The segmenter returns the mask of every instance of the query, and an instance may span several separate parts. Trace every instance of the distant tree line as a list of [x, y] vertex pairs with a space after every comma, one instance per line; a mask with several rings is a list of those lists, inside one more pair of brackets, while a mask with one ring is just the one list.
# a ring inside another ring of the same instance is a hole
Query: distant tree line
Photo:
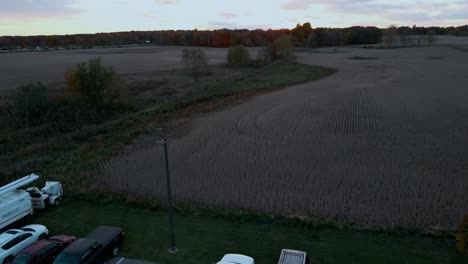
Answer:
[[468, 36], [468, 25], [461, 26], [457, 27], [419, 27], [415, 25], [411, 27], [405, 26], [398, 27], [392, 24], [391, 26], [383, 30], [383, 34], [385, 35], [389, 33], [389, 31], [398, 35], [427, 35], [432, 33], [436, 35], [443, 35], [464, 36]]
[[[323, 28], [312, 28], [311, 24], [307, 22], [292, 29], [262, 30], [263, 29], [251, 30], [244, 29], [236, 30], [223, 29], [219, 30], [175, 30], [153, 31], [137, 31], [106, 33], [65, 35], [41, 36], [0, 36], [0, 49], [7, 50], [25, 49], [71, 48], [89, 48], [97, 46], [113, 46], [139, 44], [145, 44], [179, 46], [222, 47], [228, 47], [234, 45], [242, 45], [246, 47], [267, 46], [283, 35], [292, 36], [295, 46], [323, 47], [328, 46], [371, 44], [379, 43], [384, 35], [391, 29], [380, 29], [376, 27]], [[468, 36], [468, 26], [454, 27], [401, 27], [397, 28], [397, 35], [425, 35], [432, 31], [437, 35], [443, 35]]]
[[[268, 46], [281, 36], [286, 35], [292, 36], [296, 46], [306, 45], [306, 42], [312, 33], [330, 29], [312, 29], [311, 23], [305, 23], [302, 25], [298, 24], [294, 29], [261, 30], [263, 29], [251, 30], [244, 29], [238, 30], [231, 30], [227, 29], [215, 30], [175, 30], [153, 31], [137, 31], [108, 33], [86, 34], [41, 36], [6, 36], [0, 37], [0, 49], [34, 49], [38, 47], [43, 48], [88, 48], [96, 46], [113, 46], [139, 44], [168, 45], [173, 46], [227, 47], [234, 45], [242, 45], [248, 47]], [[332, 29], [340, 34], [344, 39], [339, 44], [371, 44], [376, 43], [380, 39], [373, 37], [368, 38], [368, 32], [381, 32], [379, 29], [366, 27], [353, 27], [342, 29]]]

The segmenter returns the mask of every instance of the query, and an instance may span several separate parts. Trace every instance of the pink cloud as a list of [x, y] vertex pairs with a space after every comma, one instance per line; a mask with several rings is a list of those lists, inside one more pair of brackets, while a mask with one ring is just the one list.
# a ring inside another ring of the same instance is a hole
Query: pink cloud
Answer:
[[234, 13], [224, 12], [220, 12], [222, 13], [218, 13], [218, 15], [229, 19], [232, 18], [240, 17], [239, 16], [239, 15]]
[[252, 25], [244, 24], [232, 23], [228, 22], [210, 21], [208, 24], [208, 28], [211, 29], [224, 29], [222, 28], [231, 29], [247, 29], [251, 30], [260, 29], [271, 29], [273, 25], [269, 24], [250, 24]]

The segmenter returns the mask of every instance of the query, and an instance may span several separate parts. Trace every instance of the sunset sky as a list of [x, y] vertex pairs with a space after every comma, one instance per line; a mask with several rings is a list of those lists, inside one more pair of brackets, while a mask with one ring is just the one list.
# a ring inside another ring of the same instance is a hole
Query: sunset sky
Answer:
[[393, 24], [402, 25], [435, 26], [456, 26], [468, 24], [468, 0], [440, 0], [418, 1], [396, 0], [391, 1], [373, 0], [226, 0], [61, 0], [0, 0], [0, 35], [24, 35], [88, 33], [137, 30], [186, 29], [211, 29], [226, 28], [235, 29], [246, 28], [250, 29], [291, 28], [297, 23], [310, 21], [313, 27], [344, 27], [356, 25], [372, 25], [383, 27]]

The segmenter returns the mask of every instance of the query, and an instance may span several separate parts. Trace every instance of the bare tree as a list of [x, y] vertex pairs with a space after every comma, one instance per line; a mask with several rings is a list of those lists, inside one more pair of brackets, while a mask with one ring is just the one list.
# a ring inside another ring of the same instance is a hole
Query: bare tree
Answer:
[[418, 35], [417, 38], [417, 46], [422, 46], [423, 44], [423, 40], [424, 42], [423, 37], [422, 35]]
[[408, 38], [406, 34], [404, 33], [402, 34], [400, 34], [399, 37], [399, 41], [401, 46], [406, 47], [408, 42]]
[[397, 26], [395, 25], [390, 25], [386, 32], [386, 36], [385, 41], [387, 48], [393, 47], [394, 45], [395, 40], [395, 36], [397, 33]]
[[429, 46], [432, 46], [436, 41], [436, 35], [435, 37], [436, 33], [433, 31], [429, 31], [426, 35], [426, 39], [428, 43]]
[[207, 60], [208, 62], [207, 57], [203, 50], [199, 49], [184, 49], [182, 52], [182, 63], [186, 69], [191, 70], [191, 75], [195, 78], [193, 79], [198, 79], [203, 72], [206, 71], [207, 65], [208, 65]]

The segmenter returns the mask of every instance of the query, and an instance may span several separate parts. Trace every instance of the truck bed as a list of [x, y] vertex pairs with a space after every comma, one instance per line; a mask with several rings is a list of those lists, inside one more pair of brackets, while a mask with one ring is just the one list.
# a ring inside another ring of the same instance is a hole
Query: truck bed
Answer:
[[310, 261], [306, 253], [301, 251], [287, 249], [283, 249], [281, 253], [280, 258], [278, 262], [278, 264], [305, 264], [310, 263]]
[[102, 245], [105, 246], [109, 245], [112, 241], [122, 233], [122, 229], [120, 228], [113, 227], [107, 226], [99, 226], [91, 233], [85, 238], [88, 239], [96, 241]]

